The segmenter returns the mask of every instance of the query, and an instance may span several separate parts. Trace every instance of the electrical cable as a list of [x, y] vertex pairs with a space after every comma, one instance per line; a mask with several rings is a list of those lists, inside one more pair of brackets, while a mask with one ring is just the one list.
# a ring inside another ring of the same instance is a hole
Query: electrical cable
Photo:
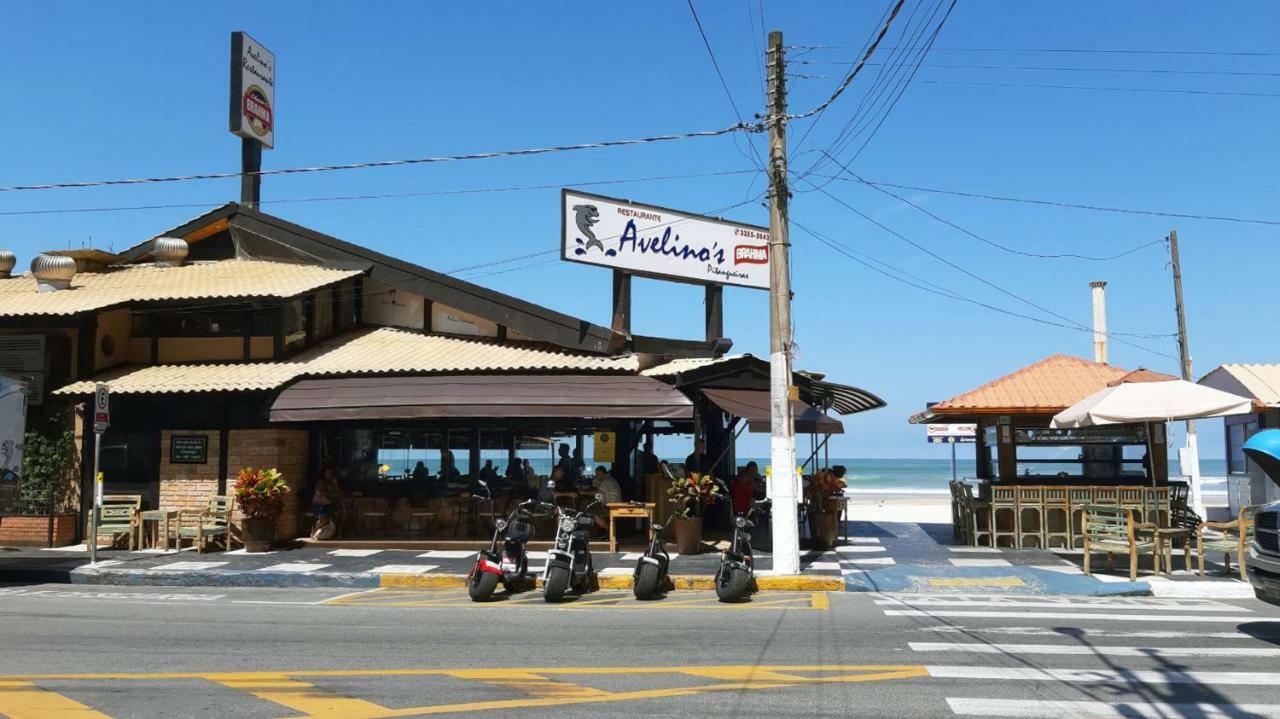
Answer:
[[[997, 65], [971, 65], [940, 63], [924, 63], [921, 68], [931, 69], [1018, 71], [1071, 72], [1154, 74], [1243, 77], [1280, 77], [1280, 73], [1272, 72], [1202, 70], [1190, 70], [1166, 68], [1115, 68], [1099, 67], [1091, 68], [1081, 67]], [[830, 60], [797, 60], [789, 63], [800, 65], [843, 65], [843, 62]], [[883, 63], [869, 63], [870, 67]]]
[[1232, 91], [1200, 90], [1181, 88], [1143, 88], [1092, 86], [1023, 83], [964, 81], [936, 80], [918, 80], [918, 84], [965, 86], [1043, 89], [1051, 89], [1162, 94], [1180, 94], [1218, 96], [1280, 98], [1280, 93]]
[[[940, 52], [982, 52], [1073, 54], [1124, 54], [1157, 55], [1208, 56], [1265, 57], [1280, 57], [1280, 52], [1260, 51], [1211, 51], [1177, 50], [1110, 49], [1088, 48], [1056, 49], [1050, 48], [985, 48], [963, 47], [945, 47], [936, 49]], [[828, 49], [849, 49], [849, 46], [833, 45], [798, 45], [793, 47], [813, 50]]]
[[[712, 65], [733, 111], [740, 124], [745, 124], [742, 116], [723, 73], [695, 8], [692, 0], [687, 0], [688, 6]], [[748, 139], [748, 146], [758, 168], [763, 169], [764, 161], [754, 144]], [[740, 154], [746, 155], [737, 144], [737, 137], [734, 136], [735, 147]]]
[[85, 188], [94, 187], [164, 183], [201, 180], [240, 178], [249, 175], [264, 176], [298, 174], [388, 167], [524, 156], [642, 144], [707, 137], [714, 137], [739, 132], [761, 132], [765, 126], [761, 123], [750, 124], [739, 123], [722, 129], [597, 142], [536, 148], [393, 160], [377, 161], [257, 171], [252, 173], [226, 172], [171, 176], [9, 186], [0, 188], [0, 193], [39, 190]]

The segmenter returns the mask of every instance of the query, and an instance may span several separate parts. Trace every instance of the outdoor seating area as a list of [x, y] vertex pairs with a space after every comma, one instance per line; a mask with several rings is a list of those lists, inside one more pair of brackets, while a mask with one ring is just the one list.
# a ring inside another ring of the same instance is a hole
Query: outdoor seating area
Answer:
[[[107, 536], [111, 546], [124, 537], [128, 550], [147, 549], [182, 551], [184, 539], [200, 554], [218, 543], [224, 551], [231, 549], [233, 531], [232, 514], [232, 499], [224, 495], [210, 496], [205, 507], [200, 509], [173, 509], [165, 508], [142, 510], [143, 500], [141, 495], [104, 495], [98, 513], [97, 539]], [[86, 537], [93, 535], [92, 520], [85, 529]]]

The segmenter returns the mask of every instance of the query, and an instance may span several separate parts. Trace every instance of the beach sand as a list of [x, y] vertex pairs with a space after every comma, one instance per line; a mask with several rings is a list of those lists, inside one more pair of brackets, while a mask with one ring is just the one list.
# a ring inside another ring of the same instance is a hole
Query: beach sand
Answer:
[[849, 518], [853, 521], [888, 522], [939, 523], [949, 524], [951, 520], [950, 497], [944, 493], [916, 493], [862, 492], [853, 490], [846, 493], [850, 496], [849, 509]]

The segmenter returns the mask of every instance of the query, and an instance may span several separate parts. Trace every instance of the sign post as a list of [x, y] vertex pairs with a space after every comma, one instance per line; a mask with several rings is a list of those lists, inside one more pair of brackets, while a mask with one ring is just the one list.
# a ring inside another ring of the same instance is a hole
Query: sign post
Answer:
[[231, 43], [230, 93], [230, 132], [242, 138], [242, 177], [241, 202], [256, 208], [260, 198], [262, 147], [270, 149], [274, 147], [275, 77], [275, 56], [245, 32], [232, 32]]
[[97, 564], [97, 546], [98, 524], [103, 495], [103, 478], [99, 470], [102, 436], [110, 424], [109, 395], [109, 386], [104, 383], [95, 383], [92, 415], [94, 438], [94, 459], [93, 464], [94, 494], [91, 512], [90, 533], [88, 539], [91, 564]]
[[974, 443], [976, 439], [976, 424], [970, 423], [966, 424], [932, 424], [926, 425], [928, 443], [945, 443], [950, 445], [951, 451], [951, 468], [953, 481], [957, 480], [956, 444], [965, 443]]

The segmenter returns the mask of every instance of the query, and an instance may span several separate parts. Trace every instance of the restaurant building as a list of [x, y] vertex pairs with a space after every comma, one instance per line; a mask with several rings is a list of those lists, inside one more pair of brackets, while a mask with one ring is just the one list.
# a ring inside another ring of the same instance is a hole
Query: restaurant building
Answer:
[[[760, 392], [767, 396], [768, 364], [749, 355], [723, 356], [732, 343], [710, 331], [704, 341], [649, 337], [591, 323], [373, 251], [232, 202], [115, 255], [89, 249], [46, 253], [33, 261], [33, 273], [0, 278], [0, 367], [31, 379], [33, 412], [54, 417], [61, 411], [75, 428], [81, 459], [77, 531], [82, 532], [92, 486], [93, 432], [86, 431], [85, 414], [96, 382], [110, 385], [112, 424], [102, 437], [101, 464], [107, 494], [140, 494], [145, 508], [202, 509], [212, 495], [227, 494], [240, 467], [278, 467], [293, 489], [277, 535], [299, 537], [310, 529], [305, 513], [313, 481], [324, 465], [337, 468], [348, 503], [345, 530], [367, 537], [457, 536], [465, 519], [475, 521], [469, 494], [482, 477], [511, 497], [527, 492], [525, 462], [539, 475], [548, 472], [558, 443], [582, 453], [586, 439], [605, 432], [615, 451], [593, 457], [608, 464], [628, 495], [653, 499], [658, 487], [637, 473], [636, 453], [662, 434], [699, 434], [723, 477], [733, 474], [735, 431], [759, 422]], [[797, 429], [830, 434], [843, 428], [825, 412], [851, 413], [884, 405], [870, 393], [797, 371]]]
[[1224, 440], [1227, 472], [1232, 477], [1249, 477], [1250, 495], [1245, 501], [1250, 504], [1260, 504], [1280, 500], [1280, 488], [1243, 451], [1244, 443], [1254, 434], [1264, 429], [1280, 428], [1280, 364], [1224, 364], [1214, 369], [1199, 380], [1200, 384], [1254, 400], [1254, 409], [1252, 413], [1224, 417]]

